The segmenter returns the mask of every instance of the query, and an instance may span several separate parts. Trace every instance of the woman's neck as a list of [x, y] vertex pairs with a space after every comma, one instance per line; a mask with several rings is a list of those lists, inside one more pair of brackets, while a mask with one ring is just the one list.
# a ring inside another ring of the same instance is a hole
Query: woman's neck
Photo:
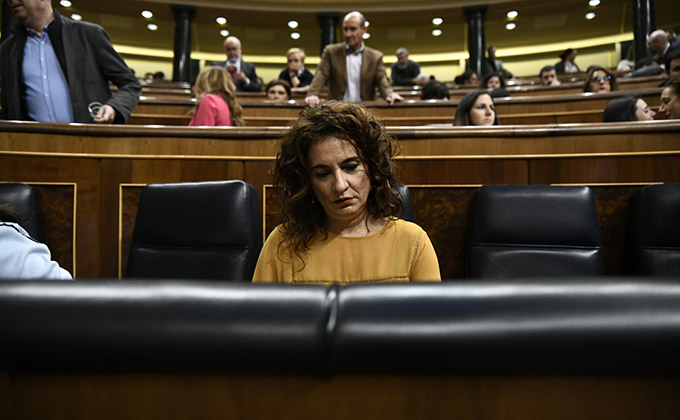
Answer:
[[380, 219], [369, 216], [365, 217], [344, 221], [328, 221], [328, 231], [336, 235], [346, 237], [364, 237], [379, 232], [387, 224], [388, 218]]

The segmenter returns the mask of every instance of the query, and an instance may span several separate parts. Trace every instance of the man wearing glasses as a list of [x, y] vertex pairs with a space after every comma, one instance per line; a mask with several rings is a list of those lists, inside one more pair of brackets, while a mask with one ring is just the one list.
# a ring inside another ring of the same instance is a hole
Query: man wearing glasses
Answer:
[[[121, 57], [114, 49], [104, 29], [95, 24], [70, 20], [53, 10], [50, 0], [7, 0], [10, 8], [20, 24], [15, 27], [13, 33], [2, 45], [0, 53], [0, 97], [2, 108], [0, 119], [27, 120], [68, 123], [124, 123], [135, 108], [141, 94], [141, 85]], [[109, 86], [109, 81], [118, 86], [118, 92], [112, 96]]]

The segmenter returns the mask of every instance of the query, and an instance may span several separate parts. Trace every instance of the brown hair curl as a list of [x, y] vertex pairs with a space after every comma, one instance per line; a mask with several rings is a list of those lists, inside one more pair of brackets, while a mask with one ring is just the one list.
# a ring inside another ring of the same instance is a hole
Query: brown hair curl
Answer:
[[371, 186], [371, 190], [367, 200], [367, 209], [370, 215], [376, 218], [398, 216], [403, 210], [403, 204], [391, 187], [396, 184], [393, 159], [399, 150], [395, 140], [387, 134], [383, 125], [375, 119], [373, 115], [360, 105], [336, 101], [330, 101], [315, 107], [307, 107], [300, 114], [299, 118], [281, 140], [273, 171], [274, 185], [281, 202], [282, 224], [281, 232], [284, 239], [299, 258], [309, 250], [308, 244], [319, 230], [327, 235], [327, 220], [322, 206], [315, 200], [310, 181], [309, 166], [309, 150], [315, 142], [334, 137], [345, 140], [354, 146], [362, 162], [366, 167]]

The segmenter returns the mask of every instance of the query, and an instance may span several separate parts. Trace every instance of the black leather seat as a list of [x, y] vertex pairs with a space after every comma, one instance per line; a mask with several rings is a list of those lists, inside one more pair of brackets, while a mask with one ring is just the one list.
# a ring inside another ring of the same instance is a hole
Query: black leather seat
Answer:
[[150, 184], [143, 189], [140, 199], [127, 268], [127, 277], [160, 278], [215, 279], [250, 281], [262, 246], [262, 228], [257, 191], [253, 186], [242, 181], [219, 181], [213, 182], [158, 184]]
[[550, 276], [583, 276], [604, 275], [602, 243], [592, 191], [586, 187], [516, 186], [482, 186], [476, 194], [469, 233], [467, 271], [469, 277], [484, 278]]
[[412, 198], [410, 190], [408, 186], [404, 184], [398, 183], [394, 188], [395, 192], [397, 193], [401, 200], [403, 205], [403, 212], [401, 215], [401, 219], [411, 222], [415, 222], [415, 214], [413, 206]]
[[636, 273], [648, 275], [680, 275], [680, 184], [672, 184], [652, 185], [641, 188], [633, 198], [632, 212], [633, 250], [632, 254], [633, 268]]
[[28, 232], [31, 237], [40, 242], [45, 242], [45, 234], [44, 221], [41, 204], [40, 195], [37, 189], [29, 185], [21, 183], [0, 183], [0, 205], [9, 205], [12, 211], [18, 215], [21, 219], [19, 224]]

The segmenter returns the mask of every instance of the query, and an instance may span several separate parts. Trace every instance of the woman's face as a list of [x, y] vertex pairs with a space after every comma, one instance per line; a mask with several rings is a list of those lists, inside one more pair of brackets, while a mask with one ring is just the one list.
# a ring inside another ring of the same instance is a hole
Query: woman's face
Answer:
[[496, 89], [501, 87], [501, 82], [499, 77], [497, 76], [492, 76], [487, 82], [487, 86], [485, 86], [489, 89]]
[[297, 72], [303, 65], [302, 57], [300, 53], [293, 53], [288, 56], [288, 63], [289, 71], [293, 72]]
[[370, 179], [366, 168], [353, 145], [345, 140], [334, 137], [328, 137], [313, 144], [309, 151], [309, 159], [310, 169], [309, 174], [311, 186], [317, 200], [322, 207], [330, 224], [341, 224], [360, 220], [364, 220], [368, 217], [367, 202], [370, 191]]
[[611, 76], [601, 70], [598, 70], [593, 73], [590, 84], [590, 91], [593, 92], [600, 93], [611, 92]]
[[648, 106], [644, 100], [638, 99], [636, 106], [636, 115], [637, 121], [646, 121], [653, 120], [656, 113], [652, 110], [650, 110]]
[[478, 85], [479, 83], [479, 79], [476, 73], [474, 73], [465, 81], [465, 85]]
[[494, 125], [495, 117], [495, 109], [491, 96], [486, 94], [480, 94], [469, 112], [470, 121], [472, 125], [487, 126]]
[[267, 98], [270, 100], [280, 102], [284, 102], [288, 100], [288, 95], [285, 89], [282, 85], [273, 85], [268, 89], [267, 94]]
[[667, 119], [680, 119], [680, 98], [676, 95], [674, 95], [670, 87], [666, 87], [662, 92], [661, 97], [661, 105], [659, 109], [659, 113]]

